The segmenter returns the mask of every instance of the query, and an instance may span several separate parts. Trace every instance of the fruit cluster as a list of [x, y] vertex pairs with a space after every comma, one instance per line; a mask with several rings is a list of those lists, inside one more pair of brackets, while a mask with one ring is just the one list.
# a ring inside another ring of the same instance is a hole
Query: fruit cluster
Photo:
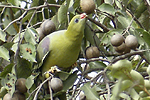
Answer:
[[26, 79], [25, 78], [21, 78], [17, 79], [17, 80], [15, 84], [15, 88], [16, 90], [13, 95], [12, 97], [10, 93], [5, 94], [5, 97], [4, 95], [3, 100], [25, 100], [25, 95], [23, 94], [27, 92], [26, 84], [25, 86]]
[[135, 50], [137, 48], [138, 44], [137, 38], [136, 37], [132, 35], [128, 35], [124, 40], [124, 37], [120, 34], [116, 34], [114, 35], [113, 35], [111, 39], [111, 43], [113, 46], [116, 52], [120, 53], [121, 54], [129, 53], [131, 50], [131, 49]]
[[55, 25], [53, 21], [49, 19], [46, 19], [40, 26], [40, 27], [35, 30], [38, 32], [39, 36], [39, 40], [41, 40], [47, 35], [55, 31], [56, 29]]

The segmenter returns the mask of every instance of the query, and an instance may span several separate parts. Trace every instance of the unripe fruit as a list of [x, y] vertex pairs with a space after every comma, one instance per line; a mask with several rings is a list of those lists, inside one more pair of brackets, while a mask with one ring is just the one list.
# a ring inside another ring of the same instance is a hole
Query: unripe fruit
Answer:
[[63, 89], [63, 82], [58, 78], [52, 78], [50, 82], [50, 85], [53, 91], [56, 92], [57, 92]]
[[80, 0], [80, 6], [83, 12], [87, 13], [85, 14], [90, 14], [94, 12], [95, 6], [95, 2], [92, 0]]
[[125, 40], [125, 42], [126, 46], [130, 48], [131, 49], [136, 49], [138, 45], [138, 42], [136, 37], [132, 35], [128, 35]]
[[25, 100], [25, 95], [23, 94], [21, 94], [17, 92], [15, 92], [12, 97], [11, 97], [10, 93], [5, 94], [5, 97], [4, 95], [3, 100]]
[[79, 95], [79, 100], [86, 100], [86, 97], [83, 91], [81, 91]]
[[[14, 100], [25, 100], [25, 95], [21, 93], [17, 92], [16, 91], [13, 95], [13, 97], [19, 98], [17, 99], [13, 99]], [[11, 99], [11, 100], [12, 100], [12, 99]]]
[[41, 28], [40, 27], [36, 29], [37, 33], [38, 31], [39, 37], [40, 42], [45, 36], [43, 33]]
[[8, 93], [4, 95], [3, 100], [11, 100], [12, 98], [10, 94]]
[[19, 78], [18, 80], [17, 78], [16, 85], [16, 90], [17, 90], [21, 93], [26, 93], [27, 91], [26, 84], [25, 86], [26, 79], [24, 78]]
[[95, 46], [91, 46], [93, 47], [88, 47], [86, 50], [85, 55], [86, 53], [86, 58], [88, 59], [92, 58], [96, 58], [100, 56], [100, 53], [97, 47]]
[[131, 49], [126, 46], [125, 50], [124, 50], [123, 54], [130, 53]]
[[49, 19], [47, 19], [40, 25], [42, 26], [40, 26], [42, 31], [45, 36], [55, 31], [56, 29], [55, 25], [53, 21]]
[[111, 39], [111, 44], [114, 46], [120, 46], [124, 41], [124, 39], [122, 35], [120, 34], [115, 34], [117, 35], [113, 35]]
[[125, 43], [122, 43], [120, 46], [114, 47], [115, 51], [117, 51], [119, 53], [123, 53], [125, 51], [126, 47]]

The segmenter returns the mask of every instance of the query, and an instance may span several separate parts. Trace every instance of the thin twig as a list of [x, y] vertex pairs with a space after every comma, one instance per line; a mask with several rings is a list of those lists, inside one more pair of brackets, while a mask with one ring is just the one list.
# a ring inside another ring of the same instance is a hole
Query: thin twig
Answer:
[[48, 81], [48, 83], [50, 94], [50, 100], [53, 100], [53, 98], [51, 86], [50, 81]]
[[0, 8], [5, 8], [3, 7], [8, 8], [14, 8], [26, 11], [35, 10], [40, 9], [44, 7], [60, 7], [62, 5], [54, 4], [49, 4], [45, 5], [42, 5], [34, 7], [27, 9], [15, 6], [10, 5], [12, 6], [2, 5], [0, 5]]
[[129, 31], [129, 29], [131, 26], [133, 22], [134, 18], [133, 17], [130, 23], [123, 33], [122, 34], [122, 35], [126, 34], [127, 31]]
[[107, 100], [110, 100], [110, 90], [109, 81], [106, 75], [106, 73], [104, 73], [104, 81], [106, 85], [106, 88], [108, 92], [106, 93], [108, 93], [107, 98]]
[[97, 21], [91, 18], [87, 17], [88, 19], [89, 20], [94, 23], [100, 27], [105, 31], [103, 32], [107, 32], [111, 30], [109, 29], [104, 25]]
[[79, 65], [83, 63], [89, 63], [95, 61], [102, 61], [110, 63], [110, 61], [106, 59], [98, 58], [90, 58], [92, 59], [82, 60], [78, 60], [77, 62]]
[[[148, 51], [146, 50], [137, 50], [139, 51], [134, 51], [130, 53], [129, 53], [119, 56], [112, 60], [110, 64], [112, 64], [118, 61], [119, 60], [121, 60], [134, 55], [138, 55], [143, 56], [143, 52]], [[146, 59], [145, 58], [145, 60], [146, 60]], [[149, 63], [149, 62], [148, 61], [148, 63]]]
[[36, 13], [36, 10], [35, 10], [32, 15], [26, 27], [27, 27], [27, 29], [30, 24]]
[[25, 11], [20, 17], [14, 20], [8, 24], [5, 28], [5, 29], [2, 30], [5, 31], [10, 27], [10, 25], [20, 20], [25, 16], [28, 11]]
[[[50, 77], [43, 81], [34, 91], [34, 93], [36, 91], [35, 95], [33, 100], [37, 100], [37, 97], [39, 92], [42, 86], [53, 77], [50, 76]], [[29, 100], [29, 98], [27, 100]], [[36, 90], [37, 90], [37, 91]]]

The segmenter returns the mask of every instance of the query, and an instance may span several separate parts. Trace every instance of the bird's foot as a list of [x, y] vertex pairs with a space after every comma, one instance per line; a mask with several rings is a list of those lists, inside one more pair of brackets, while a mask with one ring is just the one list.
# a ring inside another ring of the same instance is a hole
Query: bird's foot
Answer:
[[45, 77], [46, 78], [47, 78], [54, 75], [56, 73], [62, 70], [58, 69], [58, 67], [56, 66], [52, 66], [49, 70], [44, 73]]

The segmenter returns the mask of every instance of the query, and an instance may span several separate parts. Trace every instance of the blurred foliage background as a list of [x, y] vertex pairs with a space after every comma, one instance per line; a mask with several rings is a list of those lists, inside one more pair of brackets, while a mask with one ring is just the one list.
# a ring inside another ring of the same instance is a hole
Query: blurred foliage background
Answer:
[[[94, 0], [95, 5], [96, 7], [93, 13], [88, 15], [88, 18], [85, 29], [85, 34], [82, 42], [81, 53], [80, 53], [77, 67], [73, 69], [69, 72], [63, 72], [58, 73], [59, 78], [62, 80], [64, 85], [63, 90], [57, 93], [53, 93], [53, 97], [62, 100], [76, 99], [87, 100], [103, 100], [107, 99], [118, 100], [122, 99], [131, 100], [149, 100], [150, 96], [149, 68], [150, 60], [150, 54], [149, 50], [150, 46], [150, 0]], [[33, 66], [37, 63], [36, 58], [36, 48], [39, 42], [39, 35], [36, 29], [40, 27], [41, 23], [46, 19], [51, 19], [55, 24], [57, 30], [67, 29], [69, 23], [73, 16], [83, 13], [80, 6], [80, 0], [0, 0], [0, 68], [0, 95], [1, 99], [8, 91], [12, 96], [15, 91], [15, 83], [17, 79], [22, 78], [26, 78], [26, 86], [28, 90], [24, 95], [30, 100], [32, 100], [35, 95], [33, 94], [37, 91], [36, 87], [36, 79], [39, 74], [40, 73], [34, 70], [37, 69]], [[134, 35], [137, 39], [139, 44], [136, 51], [131, 49], [131, 52], [126, 54], [120, 54], [116, 52], [111, 44], [110, 39], [115, 34], [121, 34], [125, 37], [129, 35]], [[113, 70], [108, 68], [112, 64], [123, 59], [128, 59], [132, 64], [132, 69], [131, 73], [125, 73], [125, 69], [120, 69], [114, 70], [116, 74], [119, 70], [125, 76], [131, 77], [125, 79], [121, 76], [115, 77], [115, 74], [109, 73]], [[100, 54], [99, 58], [84, 59], [85, 55], [85, 49], [90, 46], [94, 46], [98, 47]], [[50, 94], [43, 94], [39, 92], [38, 98], [50, 98]], [[31, 50], [31, 52], [27, 52], [27, 48]], [[138, 79], [138, 74], [141, 79]], [[92, 75], [89, 73], [94, 73]], [[134, 73], [134, 75], [130, 74]]]

